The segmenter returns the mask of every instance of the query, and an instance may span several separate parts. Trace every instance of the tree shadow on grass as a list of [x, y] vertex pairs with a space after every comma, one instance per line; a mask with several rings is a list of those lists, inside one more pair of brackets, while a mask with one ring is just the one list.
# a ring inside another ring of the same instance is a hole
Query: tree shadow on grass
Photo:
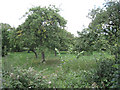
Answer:
[[60, 64], [61, 63], [60, 60], [54, 59], [48, 59], [50, 60], [46, 60], [45, 64], [46, 62], [46, 65], [51, 65], [49, 66], [53, 65], [51, 66], [55, 65], [55, 66]]
[[42, 64], [41, 60], [33, 60], [31, 64], [32, 64], [33, 68], [35, 66], [36, 68], [40, 67], [38, 68], [44, 68], [55, 67], [59, 65], [60, 65], [61, 61], [58, 59], [48, 59], [43, 63]]

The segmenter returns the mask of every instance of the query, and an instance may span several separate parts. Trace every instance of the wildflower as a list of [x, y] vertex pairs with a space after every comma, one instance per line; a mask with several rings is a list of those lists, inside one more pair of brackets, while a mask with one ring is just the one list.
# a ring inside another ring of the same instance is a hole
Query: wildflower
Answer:
[[11, 73], [10, 76], [11, 78], [16, 79], [15, 74]]
[[57, 76], [57, 74], [54, 74], [54, 76]]
[[12, 73], [11, 72], [10, 77], [14, 77], [14, 74]]
[[17, 75], [17, 79], [19, 79], [19, 77], [21, 76]]
[[47, 78], [45, 77], [47, 76], [43, 76], [43, 79]]
[[96, 82], [95, 81], [92, 85], [92, 88], [96, 88], [97, 86]]
[[51, 84], [51, 81], [47, 82], [50, 84]]

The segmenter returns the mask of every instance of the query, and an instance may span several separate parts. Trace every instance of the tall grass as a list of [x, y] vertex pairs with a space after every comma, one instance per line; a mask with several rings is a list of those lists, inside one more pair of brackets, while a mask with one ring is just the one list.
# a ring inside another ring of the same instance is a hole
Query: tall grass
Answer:
[[66, 54], [62, 55], [62, 58], [66, 60], [67, 60], [69, 61], [63, 64], [63, 68], [68, 70], [68, 69], [76, 71], [79, 70], [90, 70], [96, 68], [96, 62], [101, 58], [105, 58], [114, 57], [110, 55], [106, 52], [93, 52], [93, 54], [89, 55], [81, 55], [77, 60], [76, 55], [72, 54]]
[[68, 70], [68, 69], [76, 71], [79, 70], [88, 70], [92, 69], [96, 67], [96, 60], [102, 57], [110, 57], [110, 55], [106, 52], [103, 53], [99, 52], [93, 52], [93, 54], [88, 56], [89, 55], [82, 55], [77, 59], [75, 54], [67, 54], [64, 50], [64, 54], [63, 52], [61, 52], [61, 56], [63, 60], [67, 60], [67, 63], [66, 61], [63, 65], [61, 61], [59, 56], [54, 56], [54, 53], [48, 52], [45, 54], [46, 60], [46, 62], [45, 63], [41, 63], [41, 55], [40, 53], [38, 58], [35, 58], [34, 53], [20, 52], [9, 53], [9, 55], [3, 58], [3, 65], [4, 69], [10, 71], [8, 70], [12, 70], [12, 67], [18, 67], [27, 68], [32, 67], [38, 71], [45, 69], [46, 69], [48, 73], [55, 72], [59, 65], [60, 66], [62, 64], [62, 68], [63, 66], [64, 70]]
[[13, 67], [20, 67], [28, 69], [29, 67], [33, 67], [35, 69], [39, 71], [47, 68], [49, 72], [50, 71], [54, 71], [54, 68], [58, 67], [56, 66], [60, 64], [60, 60], [59, 57], [55, 57], [54, 54], [47, 53], [45, 54], [46, 58], [46, 63], [41, 63], [41, 56], [40, 54], [38, 58], [35, 58], [34, 53], [30, 52], [32, 53], [22, 52], [15, 52], [13, 53], [9, 53], [8, 56], [5, 57], [1, 60], [4, 62], [2, 62], [4, 70], [11, 71], [12, 71]]
[[[26, 74], [30, 71], [31, 66], [36, 73], [36, 74], [40, 72], [41, 73], [42, 71], [42, 75], [43, 79], [47, 80], [47, 84], [46, 82], [45, 85], [47, 85], [49, 81], [50, 82], [52, 82], [52, 84], [49, 84], [48, 87], [65, 88], [75, 88], [73, 87], [80, 88], [86, 88], [84, 87], [90, 88], [93, 83], [93, 79], [92, 77], [97, 66], [97, 62], [101, 59], [99, 58], [105, 58], [106, 61], [106, 58], [110, 58], [114, 57], [110, 55], [106, 52], [94, 52], [91, 54], [82, 55], [78, 58], [77, 59], [75, 54], [69, 54], [64, 51], [65, 52], [61, 52], [61, 56], [57, 55], [58, 56], [53, 55], [55, 54], [50, 52], [45, 53], [46, 61], [47, 62], [43, 63], [41, 61], [41, 56], [39, 53], [39, 57], [36, 59], [34, 55], [34, 53], [20, 52], [9, 53], [9, 55], [3, 58], [3, 67], [4, 71], [8, 71], [11, 73], [20, 74], [15, 72], [15, 70], [16, 70], [20, 71], [18, 70], [20, 69], [16, 67], [18, 67], [22, 68], [19, 70], [25, 70], [27, 71]], [[6, 77], [5, 75], [9, 76], [8, 72], [6, 75], [6, 72], [4, 76], [5, 80], [10, 80], [5, 78]], [[10, 79], [13, 84], [17, 84], [13, 82], [15, 81], [11, 79]], [[7, 82], [8, 86], [12, 83], [8, 84], [7, 81], [4, 84], [6, 85]], [[24, 75], [24, 72], [19, 72], [22, 74]], [[24, 78], [21, 79], [26, 80], [26, 77], [24, 77]], [[91, 71], [92, 69], [93, 71], [93, 72]], [[18, 79], [17, 83], [19, 81]], [[38, 84], [37, 82], [36, 84]]]

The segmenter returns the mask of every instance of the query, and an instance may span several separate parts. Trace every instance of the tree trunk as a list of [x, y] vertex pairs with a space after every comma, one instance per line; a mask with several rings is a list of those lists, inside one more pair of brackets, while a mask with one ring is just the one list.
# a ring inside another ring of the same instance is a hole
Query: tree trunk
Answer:
[[36, 58], [38, 58], [38, 56], [36, 52], [34, 51], [36, 50], [31, 50], [35, 55]]
[[28, 50], [28, 53], [30, 53], [30, 50]]
[[42, 63], [45, 62], [45, 56], [44, 51], [41, 52], [42, 56]]
[[57, 53], [55, 49], [54, 53], [55, 51], [55, 56], [57, 56]]

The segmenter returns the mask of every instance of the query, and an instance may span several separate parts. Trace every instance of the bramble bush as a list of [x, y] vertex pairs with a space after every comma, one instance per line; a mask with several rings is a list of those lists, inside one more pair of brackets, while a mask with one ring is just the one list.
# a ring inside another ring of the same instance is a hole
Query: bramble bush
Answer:
[[12, 72], [9, 72], [3, 71], [3, 88], [42, 88], [45, 87], [43, 88], [47, 87], [48, 81], [47, 81], [43, 78], [42, 71], [40, 72], [35, 71], [31, 66], [28, 70], [26, 69], [18, 68], [14, 68], [14, 72], [10, 73]]

